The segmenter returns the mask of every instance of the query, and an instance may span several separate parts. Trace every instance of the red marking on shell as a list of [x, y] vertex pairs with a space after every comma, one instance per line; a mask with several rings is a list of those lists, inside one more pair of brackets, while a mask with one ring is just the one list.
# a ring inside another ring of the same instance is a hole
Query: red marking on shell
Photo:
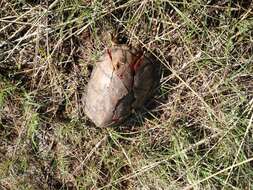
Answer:
[[122, 73], [118, 75], [120, 79], [123, 79], [123, 73]]
[[138, 68], [139, 68], [142, 63], [143, 65], [144, 59], [143, 54], [142, 57], [138, 59], [134, 66], [134, 68], [135, 72], [136, 72]]
[[132, 73], [134, 74], [135, 72], [134, 68], [134, 64], [132, 62], [129, 66]]
[[107, 49], [107, 53], [109, 56], [112, 62], [112, 54], [110, 49]]
[[114, 116], [113, 115], [112, 122], [118, 122], [119, 120], [119, 118], [117, 118]]
[[132, 72], [134, 76], [136, 72], [136, 71], [139, 67], [144, 61], [144, 57], [142, 53], [141, 55], [137, 55], [135, 59], [130, 65], [131, 72]]

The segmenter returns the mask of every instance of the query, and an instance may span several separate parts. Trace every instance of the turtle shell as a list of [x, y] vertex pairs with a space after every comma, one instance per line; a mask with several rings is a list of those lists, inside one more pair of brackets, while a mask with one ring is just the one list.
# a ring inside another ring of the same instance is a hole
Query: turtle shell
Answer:
[[127, 117], [131, 113], [132, 109], [138, 108], [142, 106], [146, 100], [152, 94], [154, 87], [159, 83], [158, 70], [157, 65], [153, 63], [150, 59], [141, 52], [129, 47], [125, 45], [116, 46], [108, 50], [106, 50], [97, 62], [93, 70], [87, 86], [87, 92], [85, 100], [85, 113], [96, 125], [101, 127], [113, 124], [118, 123]]

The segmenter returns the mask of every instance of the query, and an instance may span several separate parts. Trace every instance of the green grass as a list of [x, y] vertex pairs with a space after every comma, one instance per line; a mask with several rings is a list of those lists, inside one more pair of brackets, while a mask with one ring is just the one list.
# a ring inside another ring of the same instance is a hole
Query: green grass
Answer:
[[[253, 4], [248, 0], [212, 0], [172, 1], [168, 0], [146, 1], [134, 0], [92, 1], [84, 0], [64, 1], [52, 0], [44, 1], [18, 0], [2, 0], [0, 4], [2, 8], [0, 14], [0, 189], [172, 189], [197, 189], [221, 189], [226, 190], [253, 189], [253, 142], [252, 138], [253, 104]], [[104, 49], [111, 46], [110, 34], [127, 36], [129, 45], [146, 48], [158, 58], [162, 66], [162, 75], [159, 93], [149, 101], [143, 109], [135, 112], [129, 120], [120, 126], [103, 129], [97, 128], [88, 120], [83, 112], [83, 98], [88, 80], [89, 66], [94, 64]]]

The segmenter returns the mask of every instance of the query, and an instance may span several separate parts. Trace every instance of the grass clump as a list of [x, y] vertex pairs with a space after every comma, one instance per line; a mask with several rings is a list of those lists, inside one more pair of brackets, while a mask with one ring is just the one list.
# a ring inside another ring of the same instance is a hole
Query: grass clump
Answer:
[[[2, 0], [0, 4], [2, 8], [0, 15], [0, 189], [218, 189], [253, 189], [253, 177], [252, 167], [253, 159], [252, 121], [253, 117], [253, 51], [252, 34], [253, 24], [252, 1], [220, 0], [168, 1], [170, 0], [148, 1], [133, 0], [127, 1], [116, 0], [94, 1], [83, 0], [67, 1], [50, 0], [46, 1], [12, 1]], [[159, 93], [147, 103], [141, 112], [137, 112], [125, 123], [115, 128], [99, 129], [95, 128], [84, 115], [82, 102], [91, 67], [104, 49], [110, 46], [110, 35], [114, 33], [127, 37], [127, 43], [136, 46], [140, 46], [153, 53], [162, 64], [162, 75]]]

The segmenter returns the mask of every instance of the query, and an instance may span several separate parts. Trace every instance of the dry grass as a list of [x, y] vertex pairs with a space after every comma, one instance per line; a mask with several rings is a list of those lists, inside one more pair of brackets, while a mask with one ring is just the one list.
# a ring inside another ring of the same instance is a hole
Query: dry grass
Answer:
[[[33, 0], [1, 0], [0, 5], [1, 9], [0, 16], [0, 189], [172, 189], [253, 189], [253, 131], [252, 127], [253, 113], [253, 5], [250, 0], [196, 0], [188, 1], [116, 0], [91, 1], [79, 0], [49, 0], [45, 1]], [[153, 53], [161, 62], [163, 70], [159, 93], [140, 111], [136, 112], [125, 124], [115, 128], [97, 129], [88, 121], [83, 112], [82, 101], [90, 69], [105, 47], [110, 47], [110, 33], [127, 36], [129, 44], [142, 47]]]

